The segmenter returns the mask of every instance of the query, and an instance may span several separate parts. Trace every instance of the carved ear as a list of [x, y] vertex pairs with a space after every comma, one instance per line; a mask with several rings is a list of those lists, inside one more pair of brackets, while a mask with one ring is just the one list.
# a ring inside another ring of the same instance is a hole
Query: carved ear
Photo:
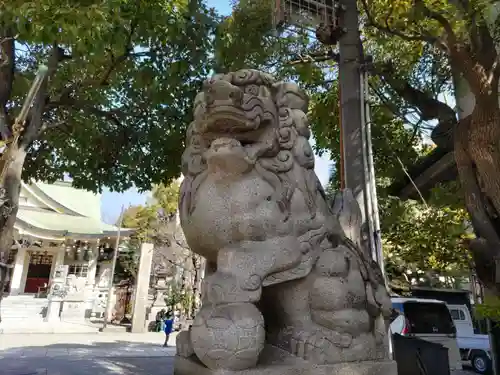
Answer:
[[285, 107], [293, 109], [301, 110], [306, 113], [308, 109], [308, 98], [304, 91], [301, 90], [296, 84], [292, 83], [282, 82], [278, 82], [272, 86], [272, 90], [275, 101], [278, 107]]

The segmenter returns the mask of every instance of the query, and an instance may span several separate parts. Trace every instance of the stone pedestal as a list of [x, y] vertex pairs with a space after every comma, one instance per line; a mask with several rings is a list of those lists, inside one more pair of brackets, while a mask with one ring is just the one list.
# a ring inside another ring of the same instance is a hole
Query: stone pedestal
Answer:
[[45, 322], [59, 322], [60, 318], [61, 308], [63, 301], [61, 298], [49, 298], [48, 303], [47, 311], [45, 316], [44, 319]]
[[165, 301], [166, 295], [168, 291], [167, 282], [170, 280], [165, 276], [161, 275], [157, 283], [154, 288], [156, 290], [156, 294], [155, 299], [151, 307], [147, 313], [147, 326], [150, 327], [151, 323], [155, 321], [157, 313], [164, 309], [166, 312], [170, 308]]
[[49, 292], [48, 293], [48, 303], [47, 312], [43, 320], [47, 322], [59, 321], [60, 319], [62, 305], [67, 294], [68, 289], [66, 285], [66, 280], [68, 272], [68, 266], [61, 264], [56, 264], [53, 275]]
[[257, 367], [241, 371], [215, 370], [211, 370], [206, 367], [194, 356], [187, 358], [177, 355], [175, 359], [174, 371], [174, 375], [266, 375], [397, 375], [397, 367], [396, 362], [392, 361], [372, 362], [357, 362], [328, 365], [316, 365], [293, 356], [285, 351], [269, 345], [267, 345], [260, 357]]
[[82, 298], [78, 300], [64, 299], [61, 315], [61, 321], [85, 321], [85, 313], [86, 309], [85, 302]]

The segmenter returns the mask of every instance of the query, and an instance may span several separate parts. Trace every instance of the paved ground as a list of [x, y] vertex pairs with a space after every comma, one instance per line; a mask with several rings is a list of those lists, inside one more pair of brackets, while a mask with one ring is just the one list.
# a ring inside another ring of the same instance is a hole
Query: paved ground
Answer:
[[[4, 334], [0, 335], [0, 375], [151, 375], [155, 374], [172, 375], [175, 339], [173, 335], [170, 340], [170, 348], [162, 348], [164, 336], [160, 333], [135, 334], [125, 333], [100, 333], [96, 334]], [[450, 375], [470, 375], [474, 373], [466, 371], [457, 371]]]
[[[160, 373], [166, 375], [170, 374], [175, 351], [173, 347], [167, 348], [162, 347], [164, 336], [160, 333], [137, 334], [119, 333], [102, 333], [100, 334], [52, 334], [0, 335], [0, 374], [5, 375], [150, 375]], [[170, 345], [175, 345], [175, 336], [170, 339]]]

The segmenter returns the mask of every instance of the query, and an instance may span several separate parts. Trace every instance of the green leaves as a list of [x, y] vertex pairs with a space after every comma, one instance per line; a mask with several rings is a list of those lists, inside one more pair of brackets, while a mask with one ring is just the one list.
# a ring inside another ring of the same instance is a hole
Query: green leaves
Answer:
[[178, 205], [180, 185], [179, 182], [175, 181], [169, 185], [160, 184], [154, 186], [152, 191], [155, 204], [163, 210], [163, 214], [168, 215], [175, 214], [178, 209]]
[[379, 200], [382, 225], [382, 231], [384, 251], [389, 262], [398, 262], [407, 270], [415, 271], [420, 270], [424, 272], [432, 271], [441, 276], [463, 274], [467, 274], [471, 266], [471, 258], [463, 240], [471, 236], [465, 231], [465, 224], [468, 217], [465, 209], [454, 209], [447, 207], [441, 207], [425, 206], [421, 203], [413, 201], [402, 201], [398, 198], [388, 197]]
[[122, 226], [126, 228], [132, 228], [137, 229], [133, 237], [138, 243], [159, 240], [159, 232], [164, 229], [160, 227], [166, 224], [162, 220], [163, 218], [176, 213], [178, 206], [178, 201], [180, 185], [177, 181], [167, 185], [161, 184], [152, 186], [152, 199], [144, 206], [140, 205], [134, 206], [130, 206], [124, 213], [122, 222]]
[[146, 206], [139, 205], [135, 206], [131, 206], [124, 211], [122, 225], [125, 228], [132, 228], [136, 230], [134, 234], [134, 239], [136, 239], [138, 243], [145, 242], [153, 235], [154, 228], [157, 222], [158, 211], [156, 206]]
[[211, 69], [212, 38], [216, 27], [216, 15], [197, 0], [156, 1], [107, 0], [103, 2], [89, 1], [68, 2], [59, 0], [45, 0], [36, 2], [16, 1], [4, 4], [0, 17], [0, 26], [16, 38], [15, 73], [12, 93], [7, 104], [10, 118], [14, 118], [24, 98], [37, 66], [47, 62], [49, 52], [55, 43], [72, 57], [61, 62], [49, 84], [43, 118], [43, 131], [30, 145], [23, 177], [52, 181], [69, 175], [77, 187], [98, 191], [104, 186], [121, 192], [134, 185], [141, 190], [149, 190], [152, 183], [168, 182], [180, 173], [180, 157], [184, 144], [184, 132], [191, 119], [191, 105], [200, 85]]

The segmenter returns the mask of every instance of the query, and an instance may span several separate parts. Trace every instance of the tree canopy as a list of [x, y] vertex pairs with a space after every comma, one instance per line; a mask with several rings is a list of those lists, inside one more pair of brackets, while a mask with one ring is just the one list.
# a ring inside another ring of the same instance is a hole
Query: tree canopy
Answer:
[[176, 181], [167, 185], [163, 184], [153, 185], [151, 197], [146, 205], [136, 205], [128, 207], [123, 213], [123, 217], [121, 221], [121, 225], [126, 228], [134, 228], [136, 231], [133, 237], [140, 242], [154, 241], [158, 234], [158, 227], [162, 225], [161, 220], [164, 218], [168, 219], [173, 214], [177, 213], [178, 199], [180, 184]]
[[25, 97], [38, 66], [45, 63], [49, 69], [49, 80], [41, 94], [43, 98], [33, 106], [23, 138], [28, 151], [23, 175], [25, 179], [35, 178], [47, 181], [62, 179], [65, 174], [70, 176], [75, 186], [96, 191], [106, 186], [113, 190], [122, 191], [134, 185], [141, 190], [148, 190], [152, 184], [170, 180], [178, 175], [185, 130], [191, 115], [190, 107], [202, 81], [210, 71], [211, 39], [215, 29], [216, 15], [198, 0], [169, 0], [151, 2], [122, 0], [74, 2], [44, 1], [11, 1], [2, 3], [0, 17], [0, 39], [2, 50], [0, 73], [0, 131], [5, 141], [9, 139], [13, 121]]
[[[339, 159], [339, 99], [336, 64], [330, 60], [312, 64], [307, 54], [323, 49], [310, 32], [296, 28], [274, 30], [272, 19], [272, 2], [265, 0], [236, 0], [231, 16], [222, 18], [198, 0], [139, 2], [130, 0], [70, 3], [43, 0], [39, 2], [15, 1], [3, 4], [0, 19], [1, 64], [0, 69], [0, 134], [5, 142], [11, 141], [12, 125], [38, 66], [43, 63], [49, 67], [49, 79], [33, 106], [20, 145], [28, 151], [22, 177], [53, 181], [69, 174], [75, 186], [97, 191], [106, 186], [113, 190], [124, 190], [133, 185], [148, 191], [152, 184], [165, 183], [154, 188], [155, 199], [166, 215], [175, 211], [177, 196], [167, 183], [178, 174], [186, 127], [191, 119], [191, 105], [203, 79], [213, 70], [224, 71], [248, 67], [265, 70], [282, 78], [295, 80], [311, 94], [311, 124], [318, 152], [330, 151], [336, 164]], [[432, 267], [443, 263], [436, 254], [427, 252], [432, 241], [442, 240], [442, 234], [453, 233], [437, 246], [444, 251], [460, 245], [459, 222], [467, 217], [461, 208], [416, 202], [401, 202], [388, 196], [387, 185], [404, 174], [404, 168], [418, 161], [428, 151], [421, 138], [434, 126], [429, 120], [456, 122], [456, 112], [440, 100], [453, 91], [453, 54], [443, 46], [450, 42], [447, 38], [454, 35], [463, 43], [481, 41], [486, 49], [485, 22], [483, 2], [471, 2], [466, 9], [443, 2], [418, 1], [415, 6], [406, 0], [390, 3], [384, 0], [362, 1], [363, 36], [365, 49], [374, 59], [370, 81], [376, 173], [384, 228], [386, 245], [401, 254], [410, 254], [413, 242], [426, 255], [425, 266]], [[139, 228], [138, 237], [148, 238], [157, 216], [158, 205], [130, 207], [125, 216], [124, 225]], [[331, 187], [336, 186], [338, 168], [334, 168]], [[393, 220], [396, 214], [402, 217], [400, 222]], [[419, 231], [411, 231], [411, 225], [419, 227]]]
[[[402, 272], [410, 270], [435, 271], [446, 276], [468, 274], [471, 262], [465, 241], [472, 236], [466, 229], [467, 215], [463, 201], [457, 202], [456, 196], [461, 194], [459, 184], [438, 185], [426, 202], [404, 201], [390, 195], [389, 187], [394, 181], [403, 177], [409, 168], [428, 154], [432, 147], [425, 142], [435, 124], [431, 120], [440, 119], [443, 111], [447, 115], [445, 103], [436, 109], [436, 101], [453, 93], [450, 64], [445, 53], [424, 40], [396, 37], [369, 26], [369, 15], [363, 10], [361, 22], [366, 26], [362, 29], [365, 52], [374, 58], [370, 82], [371, 121], [384, 250], [387, 256], [387, 267], [392, 279], [405, 281]], [[296, 81], [308, 90], [311, 97], [310, 124], [314, 135], [317, 152], [329, 151], [334, 165], [329, 190], [339, 189], [338, 163], [340, 158], [339, 99], [336, 64], [332, 62], [311, 62], [307, 55], [323, 49], [310, 33], [296, 28], [273, 30], [271, 2], [239, 0], [236, 4], [233, 14], [223, 24], [227, 33], [220, 43], [222, 65], [231, 68], [249, 64]], [[381, 0], [374, 0], [370, 5], [384, 7], [384, 11], [393, 7], [402, 12], [413, 7], [403, 2], [389, 4]], [[252, 35], [237, 45], [238, 35]], [[301, 59], [303, 64], [290, 64]], [[399, 18], [404, 23], [409, 19]]]

